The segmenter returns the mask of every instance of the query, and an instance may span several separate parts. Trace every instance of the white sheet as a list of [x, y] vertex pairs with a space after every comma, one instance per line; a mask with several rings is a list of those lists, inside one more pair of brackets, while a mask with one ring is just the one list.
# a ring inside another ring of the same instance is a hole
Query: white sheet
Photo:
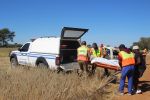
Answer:
[[91, 63], [95, 63], [98, 62], [104, 64], [106, 64], [119, 67], [119, 61], [117, 60], [109, 60], [104, 58], [96, 57], [98, 58], [93, 58], [91, 61]]

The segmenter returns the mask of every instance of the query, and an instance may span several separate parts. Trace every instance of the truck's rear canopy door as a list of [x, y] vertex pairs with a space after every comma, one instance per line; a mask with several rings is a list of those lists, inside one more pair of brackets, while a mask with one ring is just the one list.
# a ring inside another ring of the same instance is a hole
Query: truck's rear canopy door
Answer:
[[61, 35], [61, 39], [79, 39], [89, 30], [87, 29], [77, 28], [65, 27], [62, 29]]

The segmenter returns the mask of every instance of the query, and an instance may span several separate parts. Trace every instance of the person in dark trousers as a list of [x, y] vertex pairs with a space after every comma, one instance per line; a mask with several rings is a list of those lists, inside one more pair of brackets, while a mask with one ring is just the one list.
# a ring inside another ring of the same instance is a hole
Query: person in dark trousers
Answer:
[[119, 89], [120, 95], [123, 95], [124, 93], [124, 89], [126, 77], [128, 78], [128, 94], [131, 95], [132, 95], [133, 83], [134, 68], [135, 62], [134, 55], [131, 51], [126, 48], [124, 44], [121, 44], [119, 47], [120, 51], [118, 55], [119, 65], [120, 63], [121, 69], [121, 73], [120, 84]]
[[136, 94], [138, 94], [142, 93], [141, 89], [139, 87], [139, 78], [142, 77], [143, 74], [146, 69], [146, 66], [145, 61], [142, 55], [142, 53], [140, 53], [139, 48], [138, 46], [133, 46], [133, 51], [135, 55], [134, 57], [135, 59], [135, 68], [133, 82], [133, 90], [134, 90]]
[[89, 72], [88, 68], [89, 56], [89, 50], [87, 46], [86, 45], [86, 41], [84, 41], [80, 44], [82, 45], [77, 49], [77, 58], [79, 66], [80, 66], [80, 71], [82, 71], [78, 73], [81, 75], [85, 72], [87, 75]]

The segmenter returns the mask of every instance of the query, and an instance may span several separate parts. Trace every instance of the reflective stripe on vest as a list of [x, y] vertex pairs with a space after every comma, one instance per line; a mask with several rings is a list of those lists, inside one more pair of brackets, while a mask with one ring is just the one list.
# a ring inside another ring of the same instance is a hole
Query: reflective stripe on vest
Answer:
[[88, 48], [86, 46], [82, 46], [78, 48], [78, 56], [77, 60], [84, 61], [88, 61], [88, 55], [87, 57], [88, 53]]
[[123, 51], [122, 50], [119, 54], [122, 58], [122, 67], [130, 65], [134, 65], [135, 63], [134, 54], [132, 52], [129, 54]]
[[99, 50], [95, 50], [93, 47], [92, 50], [92, 56], [95, 57], [100, 57], [100, 50], [98, 49]]

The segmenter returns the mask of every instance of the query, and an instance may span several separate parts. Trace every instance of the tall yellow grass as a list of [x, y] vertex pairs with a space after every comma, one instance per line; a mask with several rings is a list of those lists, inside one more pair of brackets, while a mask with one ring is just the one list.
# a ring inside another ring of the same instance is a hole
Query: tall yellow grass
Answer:
[[16, 50], [18, 48], [0, 48], [0, 57], [8, 57], [10, 52], [13, 50]]
[[15, 69], [11, 69], [9, 63], [9, 58], [5, 57], [1, 58], [0, 59], [0, 69], [0, 100], [99, 100], [110, 99], [110, 94], [112, 98], [112, 94], [111, 92], [107, 92], [108, 89], [104, 90], [100, 93], [93, 94], [101, 85], [105, 83], [107, 79], [100, 80], [99, 78], [92, 76], [94, 77], [80, 77], [75, 73], [66, 74], [62, 73], [58, 74], [55, 72], [50, 70], [44, 69], [33, 68], [23, 67], [22, 66]]

